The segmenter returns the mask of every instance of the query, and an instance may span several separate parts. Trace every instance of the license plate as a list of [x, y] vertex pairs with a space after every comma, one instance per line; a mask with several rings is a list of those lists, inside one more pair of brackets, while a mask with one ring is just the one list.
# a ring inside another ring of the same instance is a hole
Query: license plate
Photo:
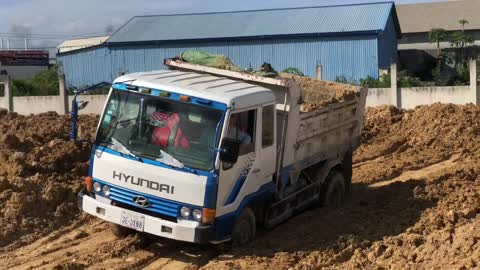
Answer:
[[131, 212], [122, 211], [121, 214], [120, 225], [139, 231], [143, 232], [144, 231], [144, 227], [145, 217], [144, 215], [129, 213]]

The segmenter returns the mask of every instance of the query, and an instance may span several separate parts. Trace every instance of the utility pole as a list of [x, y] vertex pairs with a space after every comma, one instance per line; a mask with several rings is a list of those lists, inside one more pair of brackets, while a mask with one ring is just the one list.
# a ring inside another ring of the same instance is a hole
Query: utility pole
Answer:
[[25, 50], [28, 50], [27, 42], [27, 38], [26, 36], [24, 40], [25, 42]]

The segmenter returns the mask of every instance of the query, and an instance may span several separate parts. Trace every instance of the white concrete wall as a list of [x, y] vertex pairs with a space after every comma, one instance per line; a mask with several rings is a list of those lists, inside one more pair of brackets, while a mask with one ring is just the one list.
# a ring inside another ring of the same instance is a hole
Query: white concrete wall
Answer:
[[[23, 115], [36, 114], [44, 112], [53, 111], [62, 114], [63, 107], [62, 98], [59, 96], [26, 96], [24, 97], [13, 97], [13, 111]], [[81, 95], [77, 100], [88, 101], [89, 103], [86, 108], [80, 111], [80, 114], [99, 114], [102, 112], [107, 95]], [[7, 99], [4, 97], [0, 97], [0, 107], [5, 108], [7, 107]], [[73, 99], [73, 96], [69, 96], [69, 110], [71, 110], [71, 103]]]
[[36, 114], [48, 111], [56, 111], [57, 113], [61, 113], [61, 107], [60, 98], [57, 96], [24, 96], [20, 97], [13, 97], [13, 108], [14, 112], [18, 113], [23, 115]]
[[448, 103], [459, 104], [476, 103], [472, 98], [472, 88], [469, 86], [447, 86], [445, 87], [424, 87], [402, 88], [398, 89], [399, 98], [398, 99], [400, 104], [393, 104], [392, 93], [392, 89], [388, 88], [370, 88], [367, 96], [366, 107], [373, 107], [383, 105], [392, 105], [407, 109], [413, 108], [419, 105], [427, 105], [439, 102], [440, 103]]
[[[101, 114], [104, 107], [104, 105], [106, 101], [107, 95], [80, 95], [78, 98], [79, 101], [87, 101], [89, 102], [87, 106], [87, 107], [80, 111], [79, 110], [80, 114]], [[73, 98], [73, 96], [69, 96], [69, 110], [71, 110], [71, 105]]]
[[391, 104], [391, 88], [369, 88], [368, 91], [366, 103], [367, 108], [368, 107], [374, 107], [382, 105]]
[[[432, 104], [437, 102], [459, 104], [476, 103], [473, 100], [472, 90], [470, 86], [449, 86], [445, 87], [428, 87], [398, 88], [399, 95], [398, 99], [401, 104], [393, 104], [392, 92], [392, 88], [370, 88], [368, 92], [366, 103], [366, 107], [374, 107], [382, 105], [392, 105], [407, 109], [413, 108], [419, 105], [425, 105]], [[61, 96], [28, 96], [26, 97], [13, 97], [13, 107], [14, 111], [20, 114], [27, 115], [32, 113], [35, 114], [50, 111], [55, 111], [61, 115], [63, 106]], [[80, 95], [78, 101], [88, 101], [89, 103], [86, 108], [80, 111], [80, 114], [99, 114], [102, 112], [107, 95]], [[0, 97], [0, 107], [7, 108], [7, 99], [4, 97]], [[71, 103], [74, 97], [69, 95], [69, 110], [71, 110]]]
[[466, 104], [473, 101], [471, 98], [470, 86], [453, 86], [449, 87], [426, 87], [404, 88], [400, 88], [401, 96], [401, 107], [408, 109], [413, 108], [419, 105], [432, 104], [438, 102], [443, 103]]

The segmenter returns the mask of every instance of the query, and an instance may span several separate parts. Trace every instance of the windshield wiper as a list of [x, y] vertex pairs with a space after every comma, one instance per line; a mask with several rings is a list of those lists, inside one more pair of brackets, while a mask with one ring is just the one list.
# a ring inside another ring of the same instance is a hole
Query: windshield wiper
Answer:
[[133, 150], [130, 150], [131, 153], [139, 157], [149, 158], [150, 159], [155, 160], [160, 157], [159, 156], [145, 153]]
[[112, 137], [111, 137], [109, 141], [102, 141], [98, 142], [98, 144], [111, 145], [109, 146], [113, 146], [109, 148], [111, 149], [118, 152], [122, 155], [126, 155], [134, 158], [142, 162], [143, 162], [142, 158], [136, 155], [129, 150], [126, 146], [116, 139]]
[[164, 164], [179, 168], [184, 168], [184, 167], [183, 163], [182, 163], [176, 159], [171, 155], [162, 150], [160, 150], [161, 155], [155, 160], [163, 163], [165, 163]]

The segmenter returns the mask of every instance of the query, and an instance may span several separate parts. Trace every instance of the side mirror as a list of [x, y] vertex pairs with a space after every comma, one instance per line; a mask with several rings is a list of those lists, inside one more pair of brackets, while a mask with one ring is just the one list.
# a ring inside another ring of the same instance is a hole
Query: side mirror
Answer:
[[237, 162], [239, 154], [240, 141], [235, 139], [227, 138], [223, 138], [221, 146], [222, 150], [220, 153], [220, 160], [227, 163], [233, 164]]

